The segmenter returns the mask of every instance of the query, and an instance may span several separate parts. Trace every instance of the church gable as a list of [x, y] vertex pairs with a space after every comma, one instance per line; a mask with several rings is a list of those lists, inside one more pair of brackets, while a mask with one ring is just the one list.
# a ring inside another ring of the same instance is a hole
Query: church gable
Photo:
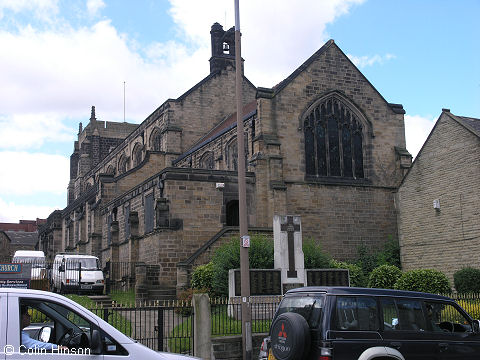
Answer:
[[363, 179], [378, 185], [396, 187], [401, 180], [403, 173], [397, 163], [395, 148], [405, 149], [405, 142], [403, 117], [404, 111], [401, 105], [389, 104], [337, 46], [331, 39], [286, 79], [272, 89], [259, 88], [257, 95], [259, 102], [259, 132], [277, 138], [280, 143], [284, 167], [290, 172], [284, 176], [296, 181], [314, 176], [320, 180], [326, 177], [357, 179]]

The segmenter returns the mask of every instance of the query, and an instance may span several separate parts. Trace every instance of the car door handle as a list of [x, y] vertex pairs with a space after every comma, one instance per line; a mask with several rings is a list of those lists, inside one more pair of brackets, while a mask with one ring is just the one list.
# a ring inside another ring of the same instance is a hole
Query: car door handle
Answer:
[[448, 343], [439, 343], [440, 352], [441, 351], [446, 351], [448, 348]]
[[399, 349], [401, 348], [401, 343], [399, 342], [392, 342], [391, 341], [390, 346], [398, 350]]

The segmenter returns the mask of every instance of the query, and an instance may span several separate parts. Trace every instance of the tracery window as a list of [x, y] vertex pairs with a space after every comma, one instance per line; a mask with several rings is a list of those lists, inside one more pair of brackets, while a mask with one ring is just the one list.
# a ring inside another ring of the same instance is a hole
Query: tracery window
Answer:
[[122, 154], [119, 160], [118, 165], [118, 173], [121, 174], [125, 173], [127, 170], [127, 159], [125, 155], [123, 154]]
[[139, 165], [142, 161], [142, 147], [141, 145], [137, 143], [134, 147], [132, 154], [133, 163], [133, 167], [135, 167]]
[[200, 168], [204, 169], [213, 170], [214, 168], [214, 156], [212, 151], [206, 151], [202, 156], [200, 160]]
[[345, 104], [335, 97], [330, 97], [314, 107], [306, 116], [303, 123], [305, 144], [306, 175], [320, 177], [325, 176], [355, 178], [364, 178], [363, 141], [363, 126], [357, 114]]
[[235, 136], [227, 145], [226, 150], [227, 170], [237, 171], [238, 167], [238, 151], [237, 140]]
[[159, 130], [155, 129], [152, 133], [152, 134], [150, 138], [150, 148], [154, 151], [161, 151], [161, 135]]

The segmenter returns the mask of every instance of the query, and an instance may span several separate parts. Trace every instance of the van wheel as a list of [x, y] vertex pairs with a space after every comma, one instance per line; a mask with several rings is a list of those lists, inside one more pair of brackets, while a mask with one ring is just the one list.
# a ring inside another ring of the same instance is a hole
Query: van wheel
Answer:
[[310, 349], [310, 332], [308, 324], [304, 317], [297, 313], [287, 312], [277, 317], [273, 324], [270, 332], [271, 336], [271, 348], [276, 359], [281, 360], [299, 360], [307, 357]]

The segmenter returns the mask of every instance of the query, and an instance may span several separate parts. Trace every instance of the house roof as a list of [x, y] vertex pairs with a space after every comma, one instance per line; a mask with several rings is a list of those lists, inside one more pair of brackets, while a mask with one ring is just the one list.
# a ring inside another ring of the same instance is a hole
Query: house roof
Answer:
[[24, 246], [30, 246], [34, 247], [37, 244], [38, 240], [38, 232], [34, 232], [14, 231], [5, 231], [3, 232], [7, 235], [11, 242], [11, 245]]
[[[209, 143], [237, 126], [236, 122], [237, 112], [231, 114], [226, 117], [218, 124], [214, 127], [204, 136], [198, 141], [188, 150], [180, 156], [172, 162], [175, 164], [182, 160], [205, 145]], [[256, 113], [256, 99], [246, 104], [243, 108], [242, 115], [243, 113], [243, 121], [247, 120]]]
[[418, 153], [413, 162], [407, 174], [405, 175], [400, 184], [399, 187], [401, 187], [409, 175], [411, 171], [414, 167], [426, 144], [434, 132], [437, 126], [439, 121], [443, 115], [447, 116], [451, 119], [455, 121], [462, 126], [475, 135], [475, 136], [480, 137], [480, 119], [455, 115], [450, 112], [450, 109], [442, 109], [442, 113], [438, 119]]

